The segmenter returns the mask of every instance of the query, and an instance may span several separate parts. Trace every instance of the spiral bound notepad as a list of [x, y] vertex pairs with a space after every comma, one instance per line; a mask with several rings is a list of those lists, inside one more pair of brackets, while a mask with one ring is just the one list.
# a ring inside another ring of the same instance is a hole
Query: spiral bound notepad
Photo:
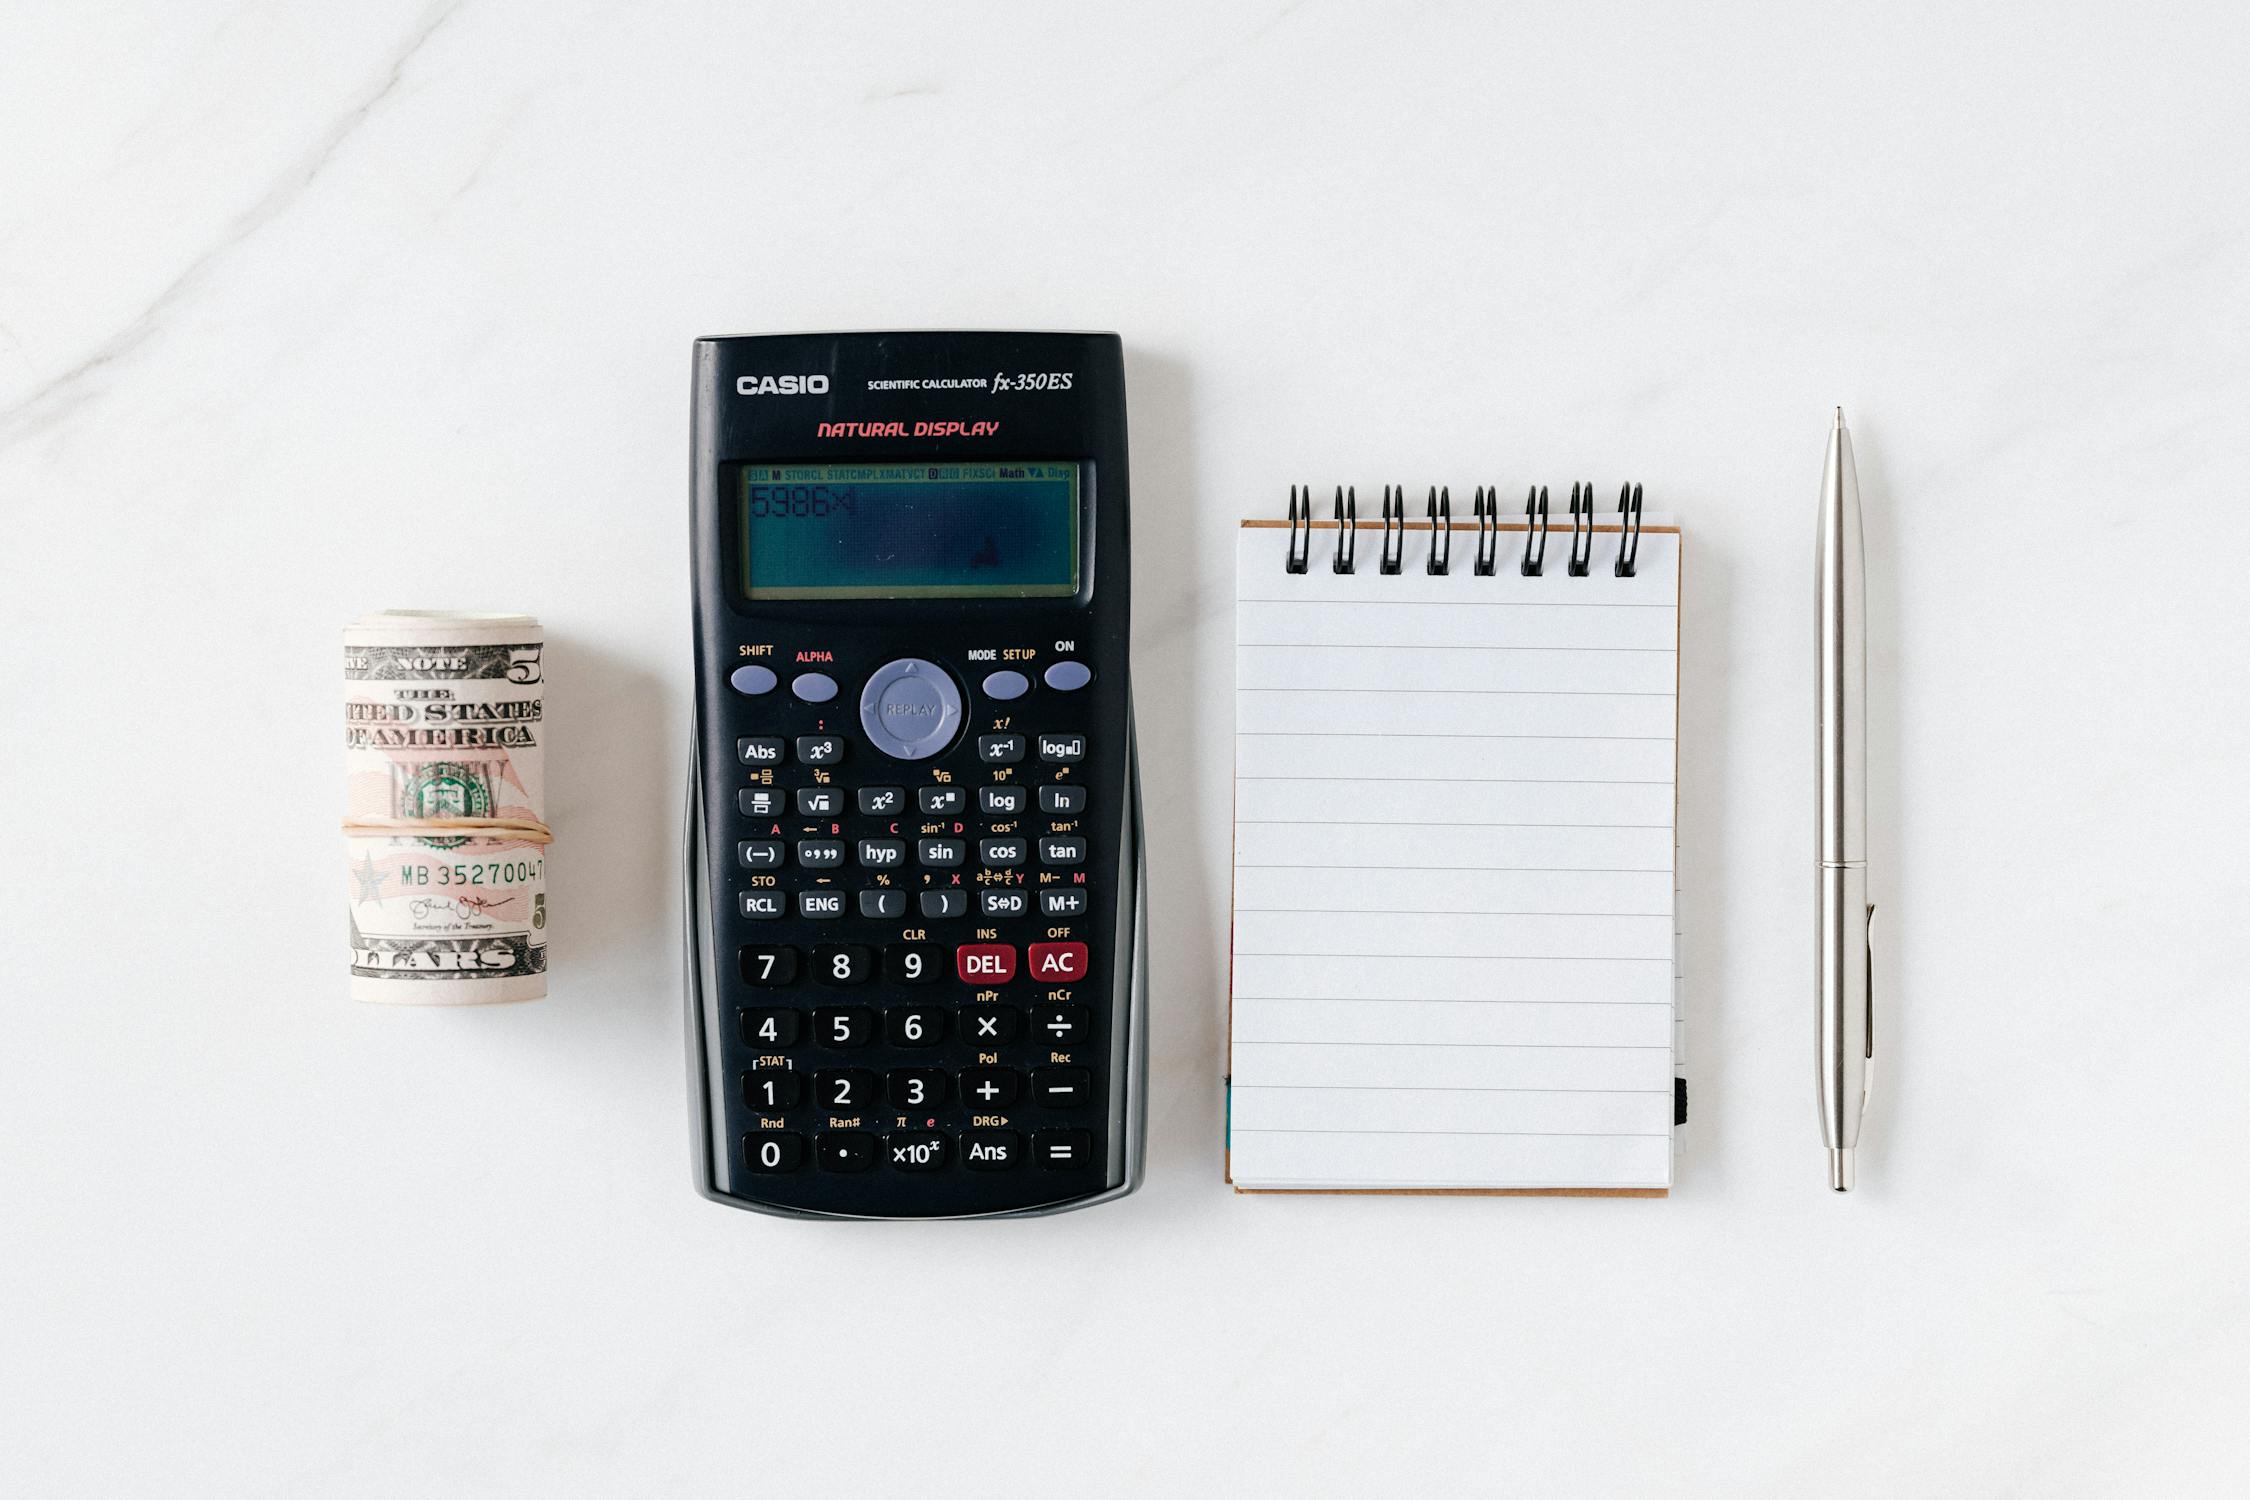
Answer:
[[1661, 1195], [1671, 1187], [1674, 1124], [1685, 1115], [1676, 999], [1675, 834], [1679, 532], [1642, 516], [1637, 486], [1599, 516], [1587, 485], [1554, 517], [1541, 490], [1507, 520], [1483, 490], [1465, 522], [1438, 493], [1409, 521], [1403, 492], [1386, 492], [1380, 520], [1361, 520], [1343, 494], [1323, 520], [1292, 492], [1289, 521], [1245, 521], [1238, 540], [1234, 919], [1228, 1110], [1228, 1179], [1242, 1191], [1442, 1191]]

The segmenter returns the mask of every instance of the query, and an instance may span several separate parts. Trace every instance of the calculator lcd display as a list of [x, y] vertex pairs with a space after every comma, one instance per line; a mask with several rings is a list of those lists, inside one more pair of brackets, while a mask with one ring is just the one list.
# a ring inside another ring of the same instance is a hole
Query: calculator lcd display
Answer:
[[954, 598], [1070, 597], [1079, 593], [1080, 468], [1072, 462], [738, 465], [742, 592], [751, 599]]

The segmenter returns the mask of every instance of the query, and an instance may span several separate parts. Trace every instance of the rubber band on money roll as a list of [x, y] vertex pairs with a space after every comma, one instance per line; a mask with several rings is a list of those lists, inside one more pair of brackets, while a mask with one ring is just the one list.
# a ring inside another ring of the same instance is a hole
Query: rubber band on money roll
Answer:
[[433, 818], [365, 818], [344, 820], [342, 827], [345, 836], [384, 837], [477, 836], [544, 845], [552, 842], [553, 834], [549, 826], [535, 819], [468, 817], [437, 817]]

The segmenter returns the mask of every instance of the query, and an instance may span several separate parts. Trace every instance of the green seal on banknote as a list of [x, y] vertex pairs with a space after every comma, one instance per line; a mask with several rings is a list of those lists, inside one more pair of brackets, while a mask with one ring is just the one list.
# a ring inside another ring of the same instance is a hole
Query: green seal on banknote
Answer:
[[[452, 762], [436, 762], [417, 769], [402, 787], [399, 799], [403, 816], [425, 818], [489, 817], [495, 800], [478, 767]], [[467, 835], [455, 837], [423, 837], [422, 842], [432, 848], [455, 848], [470, 842]]]

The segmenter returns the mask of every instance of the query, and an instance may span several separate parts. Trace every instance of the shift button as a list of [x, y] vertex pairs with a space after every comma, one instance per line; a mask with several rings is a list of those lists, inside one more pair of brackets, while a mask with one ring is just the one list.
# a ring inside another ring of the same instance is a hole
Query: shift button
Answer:
[[1043, 675], [1047, 686], [1058, 691], [1073, 691], [1084, 687], [1091, 679], [1091, 669], [1082, 662], [1074, 660], [1061, 660], [1050, 665]]
[[770, 668], [755, 664], [746, 664], [736, 668], [729, 677], [730, 684], [737, 692], [751, 696], [761, 695], [770, 691], [776, 686], [777, 676]]

